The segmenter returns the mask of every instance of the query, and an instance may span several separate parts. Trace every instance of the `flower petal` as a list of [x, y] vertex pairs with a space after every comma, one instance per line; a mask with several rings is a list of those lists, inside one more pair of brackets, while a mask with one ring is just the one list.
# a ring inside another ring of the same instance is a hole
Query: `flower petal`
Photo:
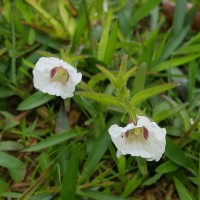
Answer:
[[[118, 158], [121, 154], [125, 155], [129, 154], [133, 156], [139, 156], [145, 158], [149, 161], [155, 160], [156, 161], [160, 160], [165, 149], [166, 141], [165, 137], [166, 135], [166, 129], [162, 128], [159, 127], [156, 123], [152, 122], [147, 118], [142, 116], [138, 116], [138, 123], [135, 127], [133, 123], [128, 124], [127, 126], [123, 128], [118, 126], [119, 125], [112, 125], [108, 130], [111, 136], [111, 138], [118, 150], [117, 152], [117, 156]], [[128, 137], [123, 137], [125, 132], [135, 128], [137, 128], [138, 127], [144, 127], [147, 129], [148, 133], [148, 137], [144, 137], [143, 133], [138, 135], [132, 134], [128, 134]]]
[[[82, 78], [82, 74], [81, 73], [77, 73], [77, 70], [73, 67], [67, 63], [60, 59], [51, 57], [49, 58], [41, 57], [36, 64], [34, 69], [33, 72], [33, 79], [34, 87], [43, 92], [46, 93], [53, 95], [60, 96], [64, 99], [68, 97], [72, 97], [75, 90], [75, 86], [80, 82]], [[58, 80], [53, 80], [51, 77], [51, 70], [56, 67], [62, 67], [68, 71], [69, 77], [66, 82], [67, 83], [64, 83]]]
[[39, 71], [44, 72], [45, 70], [49, 70], [48, 71], [55, 67], [59, 66], [63, 61], [57, 58], [51, 57], [47, 58], [45, 57], [41, 57], [37, 62], [35, 68], [36, 69]]

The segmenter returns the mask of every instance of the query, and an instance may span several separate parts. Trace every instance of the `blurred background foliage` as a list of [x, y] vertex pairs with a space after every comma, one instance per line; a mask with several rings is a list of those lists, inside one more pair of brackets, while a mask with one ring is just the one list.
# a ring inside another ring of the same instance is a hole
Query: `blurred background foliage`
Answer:
[[[111, 200], [128, 199], [174, 199], [189, 200], [200, 199], [200, 159], [199, 155], [200, 131], [200, 88], [200, 70], [199, 66], [200, 48], [200, 20], [199, 1], [195, 0], [191, 1], [181, 0], [174, 1], [148, 0], [45, 0], [1, 0], [0, 5], [0, 140], [0, 199], [30, 199], [35, 200], [60, 199], [64, 200], [83, 199]], [[105, 76], [95, 65], [102, 65], [114, 74], [118, 71], [123, 54], [128, 54], [128, 69], [135, 67], [135, 71], [128, 82], [128, 88], [134, 95], [148, 88], [168, 82], [176, 82], [180, 85], [174, 89], [155, 96], [150, 90], [149, 99], [138, 104], [138, 109], [167, 129], [167, 142], [166, 151], [162, 159], [158, 162], [145, 162], [141, 159], [123, 155], [120, 159], [116, 159], [116, 150], [111, 141], [107, 130], [111, 124], [120, 123], [124, 112], [114, 106], [109, 104], [104, 104], [76, 95], [70, 100], [63, 100], [38, 92], [33, 88], [32, 79], [32, 70], [37, 60], [42, 56], [52, 56], [61, 58], [76, 67], [83, 75], [83, 81], [76, 89], [83, 91], [95, 91], [111, 95], [114, 89]]]

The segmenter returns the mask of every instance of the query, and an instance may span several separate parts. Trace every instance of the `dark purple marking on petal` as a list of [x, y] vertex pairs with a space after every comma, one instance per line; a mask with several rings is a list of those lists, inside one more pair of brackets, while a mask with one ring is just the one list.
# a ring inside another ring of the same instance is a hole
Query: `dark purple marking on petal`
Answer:
[[127, 138], [128, 138], [128, 131], [124, 133], [124, 137]]
[[133, 123], [133, 121], [130, 117], [129, 124]]
[[143, 127], [143, 133], [145, 140], [147, 140], [149, 135], [148, 129], [145, 127]]
[[57, 69], [60, 67], [55, 67], [51, 70], [50, 75], [52, 79], [57, 71]]

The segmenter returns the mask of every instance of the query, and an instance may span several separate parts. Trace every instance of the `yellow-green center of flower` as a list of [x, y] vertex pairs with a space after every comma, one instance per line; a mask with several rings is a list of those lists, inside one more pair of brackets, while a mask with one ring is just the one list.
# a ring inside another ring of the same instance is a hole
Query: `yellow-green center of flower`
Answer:
[[125, 136], [127, 139], [129, 135], [132, 134], [136, 135], [137, 136], [141, 134], [142, 134], [145, 140], [147, 140], [149, 136], [149, 132], [147, 128], [145, 127], [136, 127], [136, 128], [129, 130], [126, 134], [125, 132]]
[[69, 74], [67, 70], [60, 66], [61, 67], [56, 67], [51, 70], [50, 75], [52, 80], [54, 81], [58, 81], [62, 83], [63, 84], [65, 84], [67, 81], [69, 77]]
[[130, 134], [135, 134], [136, 136], [142, 134], [143, 134], [143, 127], [137, 127], [135, 128], [130, 130], [129, 133]]

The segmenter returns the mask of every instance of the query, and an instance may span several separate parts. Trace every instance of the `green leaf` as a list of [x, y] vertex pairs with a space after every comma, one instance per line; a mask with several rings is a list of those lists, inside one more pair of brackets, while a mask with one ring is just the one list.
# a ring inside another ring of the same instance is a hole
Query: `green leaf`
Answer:
[[27, 0], [27, 4], [28, 2], [39, 14], [40, 12], [40, 17], [45, 19], [46, 21], [47, 23], [48, 21], [48, 26], [52, 27], [56, 32], [59, 35], [57, 36], [61, 36], [62, 35], [64, 30], [62, 29], [62, 25], [58, 22], [60, 21], [55, 20], [57, 19], [53, 17], [49, 12], [44, 9], [43, 8], [39, 3], [39, 2], [31, 0]]
[[79, 169], [78, 152], [77, 147], [73, 143], [71, 150], [71, 154], [67, 163], [67, 165], [63, 179], [61, 193], [61, 200], [74, 200], [75, 198], [75, 194], [77, 185], [77, 181]]
[[179, 167], [179, 165], [175, 163], [170, 160], [168, 161], [167, 161], [164, 163], [163, 163], [157, 167], [155, 171], [162, 174], [165, 173], [169, 173], [174, 171], [178, 169]]
[[186, 7], [187, 0], [177, 0], [176, 3], [176, 4], [174, 12], [173, 23], [173, 27], [174, 33], [176, 33], [182, 31], [184, 24], [184, 22], [186, 14], [186, 9], [187, 5]]
[[173, 88], [177, 86], [177, 84], [173, 83], [168, 83], [164, 84], [156, 86], [146, 89], [143, 90], [139, 92], [135, 95], [132, 97], [131, 101], [130, 101], [133, 106], [135, 106], [142, 102], [143, 101], [153, 96], [168, 90]]
[[90, 80], [89, 80], [87, 84], [90, 89], [92, 90], [92, 89], [98, 82], [103, 81], [109, 77], [104, 76], [106, 75], [105, 74], [99, 73], [97, 74], [92, 76]]
[[82, 0], [82, 4], [81, 2], [78, 12], [78, 18], [76, 20], [77, 24], [76, 22], [76, 28], [75, 32], [73, 36], [72, 43], [70, 51], [71, 53], [74, 52], [80, 40], [82, 35], [85, 31], [85, 30], [88, 26], [87, 25], [86, 13], [87, 13], [85, 4]]
[[82, 91], [74, 93], [79, 96], [84, 97], [91, 99], [92, 99], [101, 103], [109, 104], [115, 106], [122, 108], [122, 106], [118, 100], [114, 97], [109, 95], [95, 92], [91, 92], [89, 91], [87, 92]]
[[170, 160], [179, 165], [190, 171], [190, 172], [196, 176], [197, 174], [197, 168], [193, 161], [190, 157], [186, 156], [185, 152], [182, 150], [174, 143], [167, 137], [166, 141], [167, 141], [166, 145], [165, 154]]
[[18, 142], [12, 141], [3, 141], [1, 142], [0, 143], [0, 151], [13, 151], [20, 150], [24, 148], [24, 145]]
[[88, 152], [88, 156], [86, 159], [82, 174], [80, 179], [82, 180], [80, 182], [91, 176], [95, 168], [106, 151], [108, 147], [109, 146], [111, 141], [110, 136], [108, 132], [108, 128], [113, 124], [118, 123], [120, 119], [119, 120], [119, 116], [115, 116], [108, 122], [106, 127], [102, 132], [98, 139], [93, 144], [91, 148], [89, 154]]
[[117, 159], [117, 166], [119, 173], [124, 173], [126, 169], [126, 157], [123, 155], [121, 155], [120, 158]]
[[187, 26], [185, 27], [179, 32], [171, 36], [170, 38], [165, 45], [165, 46], [161, 55], [159, 59], [159, 62], [166, 60], [174, 51], [182, 42], [185, 37], [187, 34], [190, 28], [190, 26]]
[[193, 54], [195, 55], [190, 55], [182, 57], [171, 59], [161, 63], [152, 68], [151, 72], [152, 71], [157, 72], [165, 70], [170, 68], [179, 66], [187, 63], [194, 60], [199, 57], [200, 57], [200, 54]]
[[112, 30], [109, 36], [109, 37], [106, 48], [106, 52], [104, 56], [104, 62], [109, 66], [111, 65], [113, 58], [114, 53], [115, 51], [116, 43], [117, 39], [118, 27], [117, 21], [116, 20], [112, 26]]
[[128, 182], [126, 185], [126, 186], [124, 190], [121, 195], [123, 197], [128, 197], [129, 195], [130, 194], [138, 188], [136, 187], [139, 187], [146, 178], [146, 176], [144, 176], [138, 171], [136, 171], [133, 176]]
[[8, 154], [1, 151], [0, 152], [0, 166], [7, 168], [11, 168], [9, 169], [16, 168], [24, 168], [25, 166], [25, 164], [16, 158]]
[[147, 71], [150, 71], [152, 66], [152, 58], [154, 57], [155, 49], [155, 45], [158, 34], [158, 30], [155, 30], [144, 42], [142, 46], [141, 52], [139, 58], [139, 63], [142, 63], [144, 66], [146, 63], [147, 69]]
[[[170, 36], [171, 32], [171, 30], [168, 30], [164, 36], [163, 37], [163, 38], [160, 43], [158, 47], [158, 48], [155, 49], [154, 57], [153, 61], [152, 66], [154, 66], [159, 63], [160, 62], [158, 62], [163, 52], [167, 42]], [[152, 69], [149, 70], [152, 71]]]
[[200, 45], [200, 44], [196, 44], [192, 45], [188, 45], [181, 47], [176, 51], [172, 54], [174, 55], [178, 55], [189, 54], [195, 54], [199, 53]]
[[143, 90], [145, 83], [145, 79], [147, 68], [145, 64], [144, 64], [140, 66], [137, 75], [136, 73], [136, 78], [134, 80], [133, 93], [134, 95]]
[[[124, 54], [122, 58], [121, 65], [120, 63], [120, 68], [118, 76], [118, 80], [120, 83], [124, 82], [124, 77], [122, 77], [126, 74], [127, 68], [127, 63], [128, 55], [126, 54]], [[121, 81], [122, 78], [123, 81]]]
[[189, 76], [188, 74], [189, 78], [189, 85], [188, 96], [189, 96], [188, 98], [191, 103], [192, 100], [194, 95], [195, 85], [197, 70], [198, 66], [196, 62], [194, 61], [193, 61], [189, 63]]
[[137, 67], [131, 67], [131, 69], [125, 73], [124, 77], [123, 75], [124, 79], [124, 82], [127, 82], [128, 79], [133, 76], [137, 74], [136, 73]]
[[19, 182], [23, 180], [25, 175], [25, 169], [24, 171], [25, 165], [25, 164], [16, 158], [8, 154], [1, 151], [0, 152], [0, 166], [7, 168], [9, 171], [10, 175], [14, 181], [15, 182]]
[[175, 186], [179, 196], [181, 200], [195, 200], [195, 199], [192, 195], [187, 189], [179, 180], [174, 177]]
[[131, 19], [133, 25], [136, 25], [138, 22], [139, 21], [149, 14], [151, 11], [152, 10], [161, 2], [161, 0], [157, 0], [151, 1], [153, 0], [147, 0], [141, 7], [134, 12], [133, 11], [133, 15], [132, 20]]
[[9, 189], [9, 184], [5, 182], [2, 180], [0, 180], [0, 195], [4, 192], [8, 191]]
[[67, 112], [64, 106], [65, 105], [61, 105], [57, 115], [56, 124], [56, 128], [55, 132], [58, 133], [62, 132], [66, 131], [65, 132], [69, 130], [70, 129], [70, 125], [69, 124]]
[[15, 92], [9, 88], [4, 86], [1, 86], [0, 89], [0, 98], [6, 98], [11, 96], [15, 94]]
[[74, 130], [70, 130], [68, 131], [63, 133], [57, 134], [51, 137], [47, 138], [44, 140], [38, 143], [23, 150], [23, 151], [28, 152], [34, 151], [38, 151], [45, 148], [50, 147], [54, 146], [52, 145], [56, 145], [58, 144], [66, 141], [74, 137], [78, 136], [77, 132]]
[[157, 115], [153, 117], [153, 119], [155, 122], [159, 122], [164, 120], [174, 115], [184, 109], [188, 104], [188, 103], [184, 104], [175, 106], [168, 110], [164, 110], [158, 113], [157, 114]]
[[[185, 132], [186, 131], [189, 129], [190, 125], [190, 119], [187, 109], [183, 108], [185, 109], [182, 109], [182, 110], [178, 112], [178, 114], [183, 124]], [[178, 103], [171, 98], [172, 97], [167, 96], [163, 96], [163, 98], [167, 100], [171, 106], [175, 107], [179, 106], [179, 103]]]
[[142, 185], [148, 186], [149, 185], [155, 184], [161, 177], [163, 174], [158, 173], [156, 174], [149, 179], [145, 181]]
[[128, 199], [114, 195], [103, 192], [91, 190], [78, 190], [77, 193], [79, 195], [82, 197], [82, 196], [85, 197], [89, 197], [86, 199], [90, 198], [88, 199], [101, 200], [128, 200]]
[[38, 187], [44, 182], [48, 175], [50, 171], [54, 165], [55, 162], [52, 162], [52, 163], [41, 175], [34, 183], [35, 184], [33, 184], [21, 195], [20, 196], [17, 200], [29, 200], [29, 199]]
[[54, 96], [49, 95], [45, 93], [39, 92], [37, 92], [32, 95], [28, 97], [20, 103], [20, 104], [17, 108], [17, 110], [27, 110], [35, 108], [44, 104], [45, 103], [46, 103], [54, 98]]
[[140, 157], [136, 157], [137, 164], [139, 169], [142, 174], [143, 175], [147, 175], [148, 173], [146, 160], [144, 158]]
[[109, 36], [110, 28], [112, 17], [112, 12], [110, 11], [109, 10], [105, 24], [103, 28], [103, 31], [100, 39], [99, 46], [98, 50], [97, 59], [101, 61], [104, 61], [105, 55], [107, 53], [106, 50], [108, 42]]
[[117, 80], [115, 76], [108, 70], [104, 67], [99, 65], [97, 65], [98, 69], [108, 78], [115, 88], [116, 84], [116, 82]]

